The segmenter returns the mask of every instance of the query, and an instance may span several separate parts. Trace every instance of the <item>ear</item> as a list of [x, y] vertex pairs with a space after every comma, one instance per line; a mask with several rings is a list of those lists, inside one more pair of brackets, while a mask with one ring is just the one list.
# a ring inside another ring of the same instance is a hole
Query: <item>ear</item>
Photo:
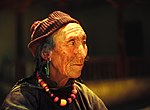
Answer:
[[52, 51], [50, 50], [51, 51], [46, 51], [44, 47], [41, 52], [41, 56], [44, 60], [49, 61], [47, 60], [51, 61]]

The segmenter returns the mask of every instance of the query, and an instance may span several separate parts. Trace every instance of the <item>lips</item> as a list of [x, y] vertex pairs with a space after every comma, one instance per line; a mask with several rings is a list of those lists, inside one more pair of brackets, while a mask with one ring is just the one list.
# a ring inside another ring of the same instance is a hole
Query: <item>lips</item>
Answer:
[[73, 64], [73, 66], [83, 66], [83, 64]]

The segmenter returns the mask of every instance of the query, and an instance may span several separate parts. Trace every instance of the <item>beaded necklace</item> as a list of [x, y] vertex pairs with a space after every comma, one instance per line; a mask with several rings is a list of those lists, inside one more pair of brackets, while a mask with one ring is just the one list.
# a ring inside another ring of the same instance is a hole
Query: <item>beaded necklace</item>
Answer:
[[40, 76], [39, 75], [37, 71], [36, 77], [37, 75], [38, 82], [43, 89], [45, 89], [46, 92], [50, 94], [50, 98], [56, 103], [57, 103], [61, 106], [66, 106], [68, 104], [72, 103], [75, 98], [76, 100], [77, 88], [76, 90], [77, 86], [74, 82], [72, 85], [73, 88], [71, 93], [69, 97], [65, 98], [62, 98], [62, 99], [57, 96], [53, 93], [51, 92], [47, 84], [47, 82], [46, 84]]

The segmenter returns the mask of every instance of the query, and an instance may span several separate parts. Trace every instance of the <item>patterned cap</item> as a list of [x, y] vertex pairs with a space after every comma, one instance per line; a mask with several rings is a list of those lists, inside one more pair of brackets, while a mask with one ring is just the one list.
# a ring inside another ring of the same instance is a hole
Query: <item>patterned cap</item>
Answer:
[[36, 49], [40, 43], [44, 41], [45, 39], [46, 38], [51, 35], [56, 31], [62, 27], [69, 23], [74, 22], [79, 24], [80, 23], [69, 15], [63, 12], [59, 11], [54, 11], [53, 13], [49, 14], [48, 18], [43, 19], [45, 20], [39, 21], [35, 21], [31, 27], [31, 40], [28, 45], [28, 47], [34, 57], [35, 57], [35, 53]]

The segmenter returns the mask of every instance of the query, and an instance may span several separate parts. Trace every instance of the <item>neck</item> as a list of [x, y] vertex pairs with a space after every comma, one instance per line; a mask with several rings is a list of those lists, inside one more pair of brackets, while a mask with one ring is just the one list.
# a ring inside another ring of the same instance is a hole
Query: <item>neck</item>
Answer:
[[58, 87], [62, 87], [66, 85], [66, 84], [69, 79], [69, 78], [65, 76], [60, 73], [52, 66], [50, 68], [50, 80], [55, 81], [56, 82]]

